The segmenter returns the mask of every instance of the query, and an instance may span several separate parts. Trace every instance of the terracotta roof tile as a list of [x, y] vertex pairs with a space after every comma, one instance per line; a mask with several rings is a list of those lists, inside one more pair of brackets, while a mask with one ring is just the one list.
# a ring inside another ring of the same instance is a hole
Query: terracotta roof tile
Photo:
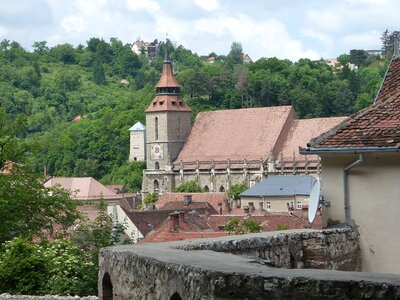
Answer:
[[299, 154], [299, 147], [306, 147], [307, 143], [313, 138], [318, 136], [330, 129], [334, 127], [348, 118], [349, 117], [332, 117], [328, 118], [318, 118], [310, 119], [294, 120], [292, 126], [289, 131], [286, 139], [282, 148], [280, 149], [278, 158], [285, 161], [292, 160], [298, 161], [307, 159], [308, 161], [313, 160], [318, 160], [317, 155], [308, 155], [307, 157]]
[[190, 107], [185, 103], [179, 95], [156, 95], [156, 96], [152, 101], [146, 111], [147, 112], [168, 111], [186, 111], [190, 112], [191, 111]]
[[121, 199], [124, 197], [115, 193], [107, 188], [95, 179], [91, 177], [52, 177], [44, 183], [44, 187], [48, 187], [59, 186], [67, 190], [71, 191], [73, 199], [82, 200], [97, 200], [101, 198], [105, 200], [116, 200]]
[[214, 111], [204, 112], [199, 113], [194, 124], [187, 141], [180, 152], [176, 162], [183, 161], [194, 161], [198, 160], [202, 161], [223, 160], [254, 160], [267, 159], [272, 151], [280, 136], [283, 127], [288, 120], [293, 117], [294, 113], [291, 106], [281, 106], [279, 107], [272, 107]]
[[391, 63], [381, 88], [374, 104], [356, 113], [333, 129], [312, 140], [309, 144], [309, 147], [320, 148], [352, 148], [375, 147], [399, 147], [400, 139], [400, 87], [399, 83], [400, 77], [400, 58], [394, 58]]
[[222, 204], [230, 199], [226, 193], [213, 192], [215, 193], [163, 193], [155, 204], [158, 209], [168, 203], [174, 203], [178, 202], [183, 203], [184, 197], [186, 195], [192, 195], [192, 202], [206, 202], [210, 204], [217, 212], [219, 208], [219, 204]]
[[157, 88], [164, 87], [176, 87], [180, 88], [180, 86], [178, 82], [176, 80], [173, 74], [172, 63], [168, 61], [165, 61], [163, 65], [162, 73], [159, 81], [156, 86]]

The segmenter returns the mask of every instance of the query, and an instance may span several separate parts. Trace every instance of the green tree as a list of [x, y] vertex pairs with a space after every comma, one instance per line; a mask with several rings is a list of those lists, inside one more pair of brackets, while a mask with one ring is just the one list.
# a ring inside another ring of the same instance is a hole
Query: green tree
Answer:
[[231, 46], [231, 49], [229, 53], [226, 58], [228, 63], [229, 64], [233, 66], [233, 65], [242, 63], [242, 57], [243, 51], [241, 43], [237, 42], [233, 42]]
[[242, 221], [236, 218], [230, 218], [228, 222], [224, 227], [224, 231], [228, 232], [229, 233], [240, 234], [238, 235], [249, 233], [257, 233], [261, 231], [261, 222], [258, 221], [253, 219], [248, 219], [242, 220]]
[[144, 199], [144, 204], [146, 205], [150, 205], [155, 203], [158, 199], [158, 195], [155, 193], [148, 193]]
[[177, 187], [172, 191], [176, 192], [195, 193], [199, 193], [204, 192], [203, 188], [202, 188], [194, 181], [189, 181], [184, 183], [183, 183]]
[[102, 85], [106, 83], [105, 73], [104, 70], [103, 65], [99, 62], [95, 62], [93, 67], [93, 71], [92, 75], [94, 82], [98, 85]]
[[248, 187], [246, 183], [241, 183], [239, 184], [235, 184], [230, 186], [227, 192], [230, 197], [236, 200], [239, 199], [240, 199], [240, 194], [246, 190], [248, 189]]

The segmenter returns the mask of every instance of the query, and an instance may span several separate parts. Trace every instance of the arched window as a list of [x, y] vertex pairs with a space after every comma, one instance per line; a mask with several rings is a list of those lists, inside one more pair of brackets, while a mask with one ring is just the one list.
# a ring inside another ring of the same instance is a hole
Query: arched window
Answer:
[[154, 180], [154, 192], [158, 192], [159, 190], [159, 184], [158, 180]]
[[170, 300], [182, 300], [181, 295], [180, 297], [179, 293], [175, 292], [171, 297]]
[[206, 192], [209, 192], [209, 187], [206, 185], [204, 188], [205, 193]]
[[102, 284], [103, 300], [112, 300], [113, 298], [113, 288], [110, 276], [108, 273], [105, 273], [102, 280]]
[[158, 140], [158, 117], [155, 117], [155, 140]]
[[159, 162], [155, 162], [155, 169], [158, 170], [159, 170], [160, 166]]
[[222, 186], [220, 186], [219, 191], [220, 192], [225, 192], [225, 188]]

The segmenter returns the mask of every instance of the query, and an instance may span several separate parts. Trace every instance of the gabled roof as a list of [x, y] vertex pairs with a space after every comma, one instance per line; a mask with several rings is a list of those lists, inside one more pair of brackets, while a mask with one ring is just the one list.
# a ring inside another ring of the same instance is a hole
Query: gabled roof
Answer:
[[146, 127], [140, 122], [138, 120], [138, 122], [134, 124], [130, 129], [129, 127], [129, 131], [146, 131]]
[[302, 151], [304, 154], [308, 151], [327, 151], [333, 148], [337, 151], [346, 151], [346, 149], [359, 149], [379, 151], [400, 148], [400, 58], [394, 58], [389, 67], [381, 88], [374, 104], [354, 114], [349, 118], [331, 130], [310, 141], [308, 145], [309, 149]]
[[52, 177], [44, 183], [44, 187], [50, 187], [59, 186], [67, 190], [71, 191], [73, 199], [80, 200], [99, 200], [101, 197], [105, 200], [113, 200], [122, 199], [122, 196], [118, 195], [112, 191], [108, 189], [98, 181], [91, 177]]
[[157, 211], [159, 210], [143, 211], [132, 211], [128, 210], [124, 207], [122, 207], [127, 216], [132, 222], [139, 230], [144, 237], [151, 231], [165, 221], [173, 211], [169, 210]]
[[198, 114], [189, 136], [178, 156], [176, 162], [185, 161], [240, 160], [254, 160], [267, 159], [277, 143], [286, 123], [290, 124], [295, 115], [291, 106], [281, 106], [277, 107], [251, 108], [245, 109], [225, 110], [202, 112]]
[[[158, 200], [155, 204], [158, 209], [164, 206], [168, 203], [174, 203], [178, 202], [183, 203], [184, 199], [184, 196], [188, 195], [192, 195], [192, 202], [202, 202], [202, 203], [206, 202], [210, 204], [215, 210], [218, 210], [219, 206], [223, 204], [224, 202], [229, 200], [229, 199], [226, 193], [219, 192], [203, 193], [167, 193], [162, 194]], [[174, 210], [180, 207], [173, 207]]]
[[279, 196], [309, 195], [314, 182], [316, 180], [313, 176], [286, 175], [278, 176], [270, 176], [266, 179], [257, 184], [251, 188], [240, 194], [240, 196], [245, 197], [255, 197], [272, 196], [270, 197]]

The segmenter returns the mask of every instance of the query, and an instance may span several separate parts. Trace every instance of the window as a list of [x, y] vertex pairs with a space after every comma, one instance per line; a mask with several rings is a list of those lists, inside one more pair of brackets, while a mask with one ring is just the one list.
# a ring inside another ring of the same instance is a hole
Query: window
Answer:
[[220, 192], [225, 192], [225, 188], [222, 186], [220, 186], [219, 191]]
[[296, 201], [296, 209], [301, 210], [302, 208], [302, 201]]
[[159, 162], [155, 162], [155, 169], [158, 170], [159, 170], [160, 167]]
[[154, 180], [154, 192], [158, 192], [159, 190], [159, 182], [156, 180]]
[[266, 207], [267, 211], [270, 211], [271, 209], [271, 203], [270, 202], [266, 202]]
[[110, 276], [108, 273], [105, 273], [103, 278], [102, 283], [103, 299], [106, 300], [112, 300], [113, 298], [113, 288]]
[[263, 202], [259, 202], [259, 210], [261, 213], [264, 209], [264, 207]]
[[155, 139], [158, 140], [158, 117], [156, 117], [155, 120]]
[[209, 187], [206, 185], [204, 188], [205, 193], [206, 192], [209, 192]]

